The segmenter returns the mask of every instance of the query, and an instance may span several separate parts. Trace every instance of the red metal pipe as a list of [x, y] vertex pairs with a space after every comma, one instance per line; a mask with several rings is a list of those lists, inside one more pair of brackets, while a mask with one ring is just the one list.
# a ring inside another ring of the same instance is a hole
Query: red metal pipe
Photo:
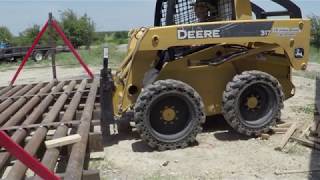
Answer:
[[53, 19], [51, 24], [59, 34], [61, 36], [65, 43], [69, 48], [82, 66], [90, 77], [92, 79], [94, 78], [93, 73], [91, 71], [82, 59], [81, 57], [75, 49], [72, 44], [68, 39], [62, 30], [59, 26], [57, 22], [54, 20]]
[[12, 141], [8, 135], [2, 131], [0, 131], [0, 146], [2, 146], [3, 147], [15, 157], [23, 163], [29, 168], [33, 171], [39, 176], [44, 179], [49, 180], [59, 180], [61, 179], [43, 165], [36, 159], [25, 151], [19, 145]]
[[25, 64], [28, 60], [36, 46], [45, 32], [48, 26], [48, 20], [43, 27], [40, 32], [37, 36], [31, 47], [27, 52], [27, 53], [20, 65], [13, 78], [10, 83], [12, 86], [15, 82], [18, 76], [23, 68]]

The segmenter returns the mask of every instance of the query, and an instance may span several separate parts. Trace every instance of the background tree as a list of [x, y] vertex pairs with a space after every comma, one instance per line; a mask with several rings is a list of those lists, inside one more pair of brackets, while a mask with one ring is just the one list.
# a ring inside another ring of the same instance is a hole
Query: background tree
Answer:
[[94, 37], [95, 29], [95, 25], [94, 23], [86, 14], [80, 17], [77, 16], [71, 9], [64, 11], [61, 15], [61, 25], [65, 33], [72, 43], [76, 48], [82, 46], [84, 46], [89, 47], [93, 41]]
[[7, 27], [1, 26], [0, 27], [0, 42], [4, 42], [7, 43], [11, 42], [11, 41], [13, 37], [12, 33], [11, 33]]
[[308, 18], [312, 19], [311, 20], [312, 27], [311, 32], [312, 37], [311, 40], [312, 45], [318, 49], [319, 51], [320, 47], [320, 17], [315, 15], [312, 16]]
[[38, 25], [33, 25], [33, 26], [26, 29], [22, 32], [20, 33], [18, 38], [16, 38], [14, 43], [15, 45], [24, 46], [31, 45], [40, 31], [40, 26]]

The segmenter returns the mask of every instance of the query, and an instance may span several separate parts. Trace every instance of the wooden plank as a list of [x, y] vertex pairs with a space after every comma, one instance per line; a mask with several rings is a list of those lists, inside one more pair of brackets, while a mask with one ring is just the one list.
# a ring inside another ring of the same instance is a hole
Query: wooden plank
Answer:
[[81, 136], [78, 134], [74, 134], [76, 135], [72, 135], [60, 138], [47, 141], [45, 141], [45, 144], [48, 149], [58, 147], [60, 147], [76, 143], [81, 141]]
[[261, 140], [269, 140], [270, 139], [270, 135], [268, 134], [261, 134]]
[[290, 138], [294, 133], [297, 129], [298, 127], [297, 123], [294, 123], [288, 130], [284, 136], [280, 144], [274, 149], [281, 151], [282, 151], [282, 150], [285, 146], [289, 140]]
[[316, 143], [320, 144], [320, 138], [316, 137], [308, 137], [308, 141], [309, 140]]
[[320, 169], [303, 170], [302, 170], [301, 169], [297, 170], [289, 170], [277, 171], [276, 170], [275, 175], [279, 175], [292, 174], [307, 173], [309, 173], [320, 172]]
[[319, 150], [320, 150], [320, 145], [314, 142], [304, 139], [297, 137], [291, 137], [291, 138], [300, 144], [314, 149]]
[[288, 128], [280, 128], [274, 127], [270, 129], [275, 133], [286, 133], [288, 130]]
[[290, 128], [292, 124], [293, 123], [282, 123], [284, 124], [279, 124], [275, 126], [278, 128]]

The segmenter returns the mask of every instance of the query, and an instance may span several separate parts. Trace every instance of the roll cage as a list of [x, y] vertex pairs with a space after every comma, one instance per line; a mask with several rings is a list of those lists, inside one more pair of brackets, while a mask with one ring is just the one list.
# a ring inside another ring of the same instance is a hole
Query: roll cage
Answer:
[[[193, 10], [192, 2], [193, 4], [197, 0], [157, 0], [156, 5], [155, 17], [154, 24], [156, 26], [162, 26], [184, 24], [188, 24], [197, 23], [198, 21]], [[270, 0], [281, 6], [286, 10], [282, 11], [273, 11], [269, 12], [264, 10], [263, 8], [252, 2], [251, 3], [252, 12], [255, 14], [257, 19], [265, 19], [269, 17], [276, 16], [288, 16], [291, 18], [302, 18], [302, 14], [300, 8], [296, 4], [289, 0]], [[236, 20], [235, 11], [235, 7], [234, 5], [236, 0], [211, 0], [210, 2], [218, 7], [218, 14], [222, 21], [227, 20]]]

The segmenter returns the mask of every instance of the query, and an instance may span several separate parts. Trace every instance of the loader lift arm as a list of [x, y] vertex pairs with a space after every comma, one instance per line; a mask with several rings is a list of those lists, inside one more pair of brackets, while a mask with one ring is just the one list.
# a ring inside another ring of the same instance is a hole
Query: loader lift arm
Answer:
[[259, 19], [266, 19], [267, 17], [276, 16], [290, 16], [290, 18], [302, 18], [302, 15], [301, 10], [297, 5], [290, 1], [286, 0], [271, 0], [274, 2], [278, 4], [284, 8], [286, 10], [284, 11], [277, 11], [267, 12], [262, 8], [256, 4], [252, 2], [251, 1], [252, 10], [255, 14], [258, 20]]

